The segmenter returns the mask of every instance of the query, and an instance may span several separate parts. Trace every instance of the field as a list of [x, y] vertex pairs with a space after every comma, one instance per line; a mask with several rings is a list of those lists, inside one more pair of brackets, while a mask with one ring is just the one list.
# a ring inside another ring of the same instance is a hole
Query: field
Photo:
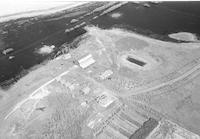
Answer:
[[[195, 136], [199, 138], [200, 131], [199, 116], [198, 90], [199, 82], [199, 55], [200, 51], [198, 43], [179, 43], [181, 44], [160, 41], [120, 29], [115, 28], [108, 30], [104, 30], [97, 27], [85, 27], [87, 33], [83, 36], [76, 49], [70, 50], [68, 54], [61, 55], [45, 65], [30, 73], [14, 85], [9, 91], [9, 95], [2, 102], [1, 113], [2, 128], [1, 132], [1, 136], [5, 138], [36, 139], [34, 138], [85, 139], [90, 139], [94, 138], [101, 139], [109, 138], [122, 139], [140, 139], [151, 138], [155, 132], [160, 132], [159, 130], [169, 129], [167, 133], [171, 135], [172, 125], [177, 128], [176, 136], [181, 136], [184, 138]], [[183, 136], [181, 132], [188, 132], [188, 136]], [[159, 139], [160, 136], [155, 136]]]

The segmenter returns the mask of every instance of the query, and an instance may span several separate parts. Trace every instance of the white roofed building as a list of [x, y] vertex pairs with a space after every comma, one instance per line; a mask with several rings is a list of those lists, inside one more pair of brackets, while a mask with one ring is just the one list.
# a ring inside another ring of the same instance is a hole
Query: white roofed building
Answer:
[[91, 65], [95, 63], [95, 61], [92, 56], [91, 54], [88, 55], [79, 60], [78, 61], [79, 64], [81, 68], [85, 69], [86, 68]]
[[113, 74], [113, 71], [111, 70], [107, 70], [105, 71], [100, 75], [100, 79], [103, 80], [109, 77]]

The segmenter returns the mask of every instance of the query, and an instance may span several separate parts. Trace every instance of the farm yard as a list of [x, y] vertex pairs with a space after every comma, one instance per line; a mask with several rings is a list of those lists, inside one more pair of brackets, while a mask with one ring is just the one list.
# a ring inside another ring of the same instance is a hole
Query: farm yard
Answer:
[[[107, 30], [96, 27], [86, 27], [87, 32], [76, 48], [54, 59], [42, 67], [22, 78], [12, 89], [13, 91], [20, 87], [19, 85], [30, 79], [28, 82], [31, 93], [22, 97], [14, 107], [7, 112], [1, 114], [5, 117], [1, 121], [5, 122], [6, 126], [0, 132], [2, 137], [9, 138], [17, 137], [21, 139], [36, 138], [45, 138], [74, 139], [78, 138], [89, 139], [95, 138], [100, 139], [111, 138], [120, 139], [152, 139], [154, 138], [159, 139], [163, 138], [166, 139], [175, 127], [176, 131], [172, 133], [175, 139], [181, 136], [184, 139], [190, 138], [199, 139], [199, 124], [193, 124], [191, 117], [195, 117], [198, 122], [199, 117], [198, 108], [198, 95], [199, 59], [200, 48], [195, 43], [183, 43], [179, 44], [160, 41], [120, 29], [113, 29]], [[39, 81], [37, 85], [31, 85], [35, 80]], [[7, 98], [11, 102], [15, 97]], [[167, 134], [163, 135], [163, 130], [167, 130]], [[189, 106], [194, 111], [188, 111]], [[181, 134], [187, 131], [187, 135]], [[189, 117], [186, 112], [191, 113]], [[181, 115], [175, 112], [180, 111]]]

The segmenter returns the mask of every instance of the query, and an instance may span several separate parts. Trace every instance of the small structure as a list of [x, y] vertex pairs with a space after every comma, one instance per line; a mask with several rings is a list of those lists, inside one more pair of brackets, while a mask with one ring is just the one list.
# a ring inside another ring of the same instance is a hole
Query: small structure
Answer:
[[66, 33], [67, 33], [74, 30], [74, 28], [68, 28], [70, 29], [66, 29], [65, 32]]
[[10, 60], [15, 58], [15, 56], [9, 56], [8, 59]]
[[73, 91], [75, 89], [75, 85], [73, 84], [72, 84], [67, 87], [71, 90], [69, 91]]
[[88, 106], [87, 103], [87, 101], [85, 101], [81, 103], [81, 106], [85, 107]]
[[87, 86], [88, 87], [83, 88], [82, 91], [84, 94], [88, 94], [89, 93], [91, 89]]
[[97, 113], [95, 116], [90, 119], [87, 125], [88, 127], [92, 129], [97, 125], [102, 122], [103, 117], [104, 117], [102, 113]]
[[98, 16], [94, 16], [93, 19], [99, 18], [98, 17]]
[[71, 54], [67, 53], [69, 54], [66, 54], [62, 55], [62, 59], [65, 59], [66, 60], [71, 58]]
[[144, 3], [143, 6], [145, 7], [150, 8], [150, 5], [148, 3]]
[[84, 69], [91, 65], [95, 63], [95, 61], [90, 53], [89, 55], [88, 55], [83, 58], [79, 60], [78, 59], [79, 66], [80, 64], [80, 67]]
[[46, 45], [42, 45], [44, 46], [37, 50], [37, 53], [42, 54], [48, 54], [52, 53], [55, 47], [55, 45], [49, 45], [51, 46]]
[[103, 80], [109, 77], [113, 74], [113, 71], [111, 70], [107, 70], [105, 71], [100, 75], [100, 79]]
[[3, 49], [2, 54], [6, 55], [12, 52], [13, 51], [15, 50], [12, 48], [8, 48], [4, 50]]
[[117, 98], [111, 95], [106, 92], [103, 92], [102, 94], [98, 96], [97, 100], [97, 104], [98, 103], [103, 107], [107, 107], [117, 99]]
[[67, 88], [71, 90], [69, 91], [73, 91], [75, 89], [75, 85], [69, 82], [62, 79], [56, 79], [59, 80], [61, 84], [65, 86]]
[[71, 23], [75, 23], [79, 21], [77, 19], [73, 19], [69, 22]]

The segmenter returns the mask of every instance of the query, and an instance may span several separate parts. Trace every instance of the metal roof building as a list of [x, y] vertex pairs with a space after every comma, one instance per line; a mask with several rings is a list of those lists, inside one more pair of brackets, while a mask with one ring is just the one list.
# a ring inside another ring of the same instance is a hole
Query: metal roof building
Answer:
[[86, 68], [94, 63], [95, 63], [95, 61], [90, 53], [89, 55], [88, 55], [83, 58], [79, 60], [78, 61], [78, 62], [81, 68], [82, 67], [83, 69]]

